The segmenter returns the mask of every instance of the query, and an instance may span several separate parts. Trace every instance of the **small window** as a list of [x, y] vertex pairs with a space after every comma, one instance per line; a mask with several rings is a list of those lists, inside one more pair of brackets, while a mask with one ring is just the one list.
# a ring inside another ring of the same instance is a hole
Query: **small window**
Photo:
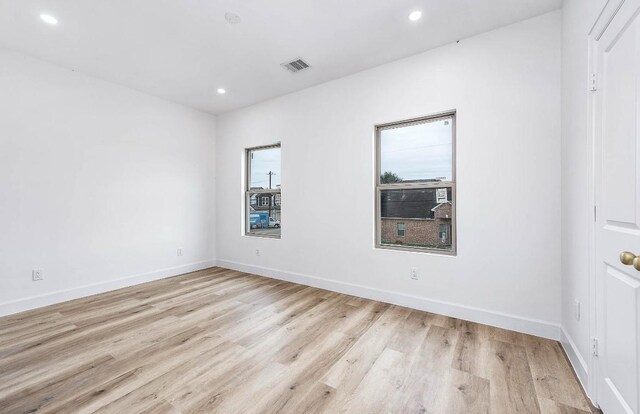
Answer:
[[246, 201], [245, 234], [256, 236], [279, 238], [281, 233], [281, 149], [279, 144], [272, 146], [246, 149], [247, 165], [245, 196]]
[[[455, 113], [447, 113], [441, 115], [376, 126], [376, 164], [377, 168], [376, 187], [376, 246], [382, 248], [390, 248], [455, 254], [455, 160], [454, 156], [455, 140]], [[410, 224], [411, 232], [406, 231], [406, 223]]]

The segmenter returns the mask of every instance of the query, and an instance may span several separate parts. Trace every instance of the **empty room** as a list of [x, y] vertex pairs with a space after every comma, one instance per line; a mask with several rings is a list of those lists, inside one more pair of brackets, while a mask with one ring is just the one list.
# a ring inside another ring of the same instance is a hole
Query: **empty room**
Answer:
[[0, 413], [219, 413], [640, 414], [640, 0], [0, 0]]

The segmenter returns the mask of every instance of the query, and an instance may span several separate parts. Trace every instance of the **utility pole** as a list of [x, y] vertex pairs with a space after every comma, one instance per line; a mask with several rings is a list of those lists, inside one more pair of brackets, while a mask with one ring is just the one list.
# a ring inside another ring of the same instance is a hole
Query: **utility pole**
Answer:
[[269, 176], [269, 189], [273, 188], [272, 187], [272, 176], [275, 175], [276, 175], [276, 173], [272, 171], [270, 171], [266, 174]]
[[[269, 189], [272, 189], [272, 176], [275, 175], [276, 175], [276, 173], [272, 171], [270, 171], [266, 174], [269, 176]], [[269, 203], [268, 218], [271, 218], [272, 197], [273, 196], [270, 192], [269, 197]], [[267, 226], [268, 227], [269, 227], [268, 223]]]

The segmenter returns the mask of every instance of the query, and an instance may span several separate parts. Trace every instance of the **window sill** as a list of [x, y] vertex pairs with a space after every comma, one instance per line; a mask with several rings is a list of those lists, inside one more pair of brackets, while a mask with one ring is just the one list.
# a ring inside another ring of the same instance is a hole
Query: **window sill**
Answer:
[[281, 239], [281, 236], [277, 235], [257, 234], [245, 233], [244, 236], [249, 237], [261, 238], [270, 239], [277, 239], [277, 240]]
[[375, 249], [385, 250], [390, 251], [405, 252], [412, 253], [427, 253], [425, 254], [453, 257], [457, 256], [457, 251], [453, 250], [449, 251], [437, 249], [424, 248], [407, 246], [407, 247], [396, 246], [380, 244], [376, 244]]

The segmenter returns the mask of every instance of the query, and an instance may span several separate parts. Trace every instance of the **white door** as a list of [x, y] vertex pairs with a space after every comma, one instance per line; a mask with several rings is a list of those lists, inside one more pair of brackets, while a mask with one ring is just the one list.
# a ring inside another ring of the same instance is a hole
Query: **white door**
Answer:
[[[640, 414], [640, 271], [633, 266], [621, 263], [620, 253], [626, 251], [634, 253], [625, 257], [625, 263], [630, 263], [635, 255], [640, 255], [640, 35], [640, 0], [611, 0], [592, 34], [592, 66], [596, 74], [593, 111], [594, 119], [594, 176], [597, 213], [595, 234], [596, 248], [596, 317], [597, 345], [596, 372], [597, 402], [605, 414]], [[635, 264], [640, 269], [640, 257]]]

